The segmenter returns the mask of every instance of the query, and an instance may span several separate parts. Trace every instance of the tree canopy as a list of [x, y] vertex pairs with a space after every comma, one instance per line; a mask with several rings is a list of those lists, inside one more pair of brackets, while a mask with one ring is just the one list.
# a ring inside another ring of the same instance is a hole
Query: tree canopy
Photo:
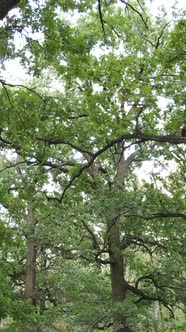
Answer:
[[[152, 15], [146, 1], [98, 1], [73, 1], [33, 0], [24, 1], [0, 1], [0, 19], [3, 19], [0, 29], [1, 85], [0, 152], [0, 200], [1, 208], [0, 233], [2, 241], [0, 245], [0, 308], [1, 330], [23, 332], [83, 331], [142, 332], [185, 331], [186, 297], [186, 254], [185, 250], [186, 210], [185, 201], [186, 83], [186, 24], [185, 13], [175, 8], [169, 21], [163, 8], [157, 16]], [[28, 80], [21, 84], [7, 78], [5, 69], [9, 63], [16, 60], [28, 75]]]

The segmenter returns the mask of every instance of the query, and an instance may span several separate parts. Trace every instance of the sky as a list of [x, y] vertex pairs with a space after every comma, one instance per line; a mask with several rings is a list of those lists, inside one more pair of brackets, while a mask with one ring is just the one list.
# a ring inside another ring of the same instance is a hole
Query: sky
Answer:
[[151, 8], [152, 8], [152, 11], [157, 9], [160, 6], [164, 5], [167, 11], [171, 9], [171, 8], [175, 3], [176, 1], [177, 3], [177, 7], [186, 9], [186, 1], [184, 0], [176, 0], [178, 1], [172, 0], [151, 0], [153, 1], [148, 0], [147, 2], [149, 3]]

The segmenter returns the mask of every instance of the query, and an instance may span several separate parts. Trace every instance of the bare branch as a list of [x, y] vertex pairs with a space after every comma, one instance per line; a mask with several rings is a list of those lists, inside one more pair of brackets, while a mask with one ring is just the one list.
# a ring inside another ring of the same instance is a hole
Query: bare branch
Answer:
[[106, 36], [104, 22], [102, 13], [101, 4], [101, 0], [98, 0], [98, 10], [101, 24], [104, 37], [105, 41], [106, 40]]
[[121, 2], [125, 4], [125, 5], [129, 7], [140, 16], [141, 19], [144, 24], [146, 29], [148, 29], [147, 20], [145, 20], [142, 14], [128, 2], [127, 2], [124, 0], [120, 0]]

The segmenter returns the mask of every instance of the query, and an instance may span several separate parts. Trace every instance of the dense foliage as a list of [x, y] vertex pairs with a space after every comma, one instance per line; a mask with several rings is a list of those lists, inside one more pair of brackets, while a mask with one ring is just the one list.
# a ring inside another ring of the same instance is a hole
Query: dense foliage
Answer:
[[[185, 229], [186, 212], [185, 199], [186, 83], [186, 21], [183, 12], [174, 11], [172, 20], [168, 21], [163, 8], [157, 17], [151, 15], [145, 1], [88, 1], [33, 0], [29, 1], [16, 1], [17, 7], [9, 12], [1, 23], [0, 32], [2, 74], [0, 96], [1, 100], [0, 137], [0, 197], [1, 209], [0, 234], [2, 241], [0, 245], [0, 315], [2, 330], [22, 332], [84, 331], [131, 332], [185, 331], [186, 289], [186, 246]], [[28, 82], [20, 84], [7, 79], [5, 68], [10, 61], [20, 61], [28, 75]]]

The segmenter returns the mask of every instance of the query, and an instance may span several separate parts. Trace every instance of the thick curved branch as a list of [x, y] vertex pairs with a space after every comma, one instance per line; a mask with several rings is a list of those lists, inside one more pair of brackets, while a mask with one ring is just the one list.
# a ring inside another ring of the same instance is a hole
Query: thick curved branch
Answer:
[[10, 10], [13, 9], [14, 6], [19, 3], [20, 0], [0, 0], [0, 20], [3, 20]]
[[139, 283], [144, 280], [148, 280], [147, 279], [151, 280], [154, 285], [156, 288], [161, 290], [164, 291], [163, 287], [159, 286], [157, 282], [154, 277], [150, 274], [151, 275], [142, 276], [137, 279], [135, 283], [135, 288], [138, 289]]
[[51, 139], [39, 137], [36, 137], [36, 139], [42, 141], [46, 142], [50, 145], [62, 145], [62, 144], [71, 146], [72, 147], [78, 151], [84, 153], [88, 153], [88, 154], [93, 156], [93, 157], [101, 154], [116, 144], [121, 142], [124, 140], [140, 139], [140, 142], [145, 142], [149, 141], [165, 143], [169, 143], [177, 145], [182, 144], [186, 144], [186, 137], [179, 136], [175, 135], [156, 135], [146, 134], [140, 131], [138, 131], [131, 134], [126, 133], [117, 138], [112, 140], [105, 145], [104, 147], [99, 150], [94, 154], [91, 153], [91, 152], [84, 149], [76, 146], [75, 144], [65, 141], [62, 139]]

